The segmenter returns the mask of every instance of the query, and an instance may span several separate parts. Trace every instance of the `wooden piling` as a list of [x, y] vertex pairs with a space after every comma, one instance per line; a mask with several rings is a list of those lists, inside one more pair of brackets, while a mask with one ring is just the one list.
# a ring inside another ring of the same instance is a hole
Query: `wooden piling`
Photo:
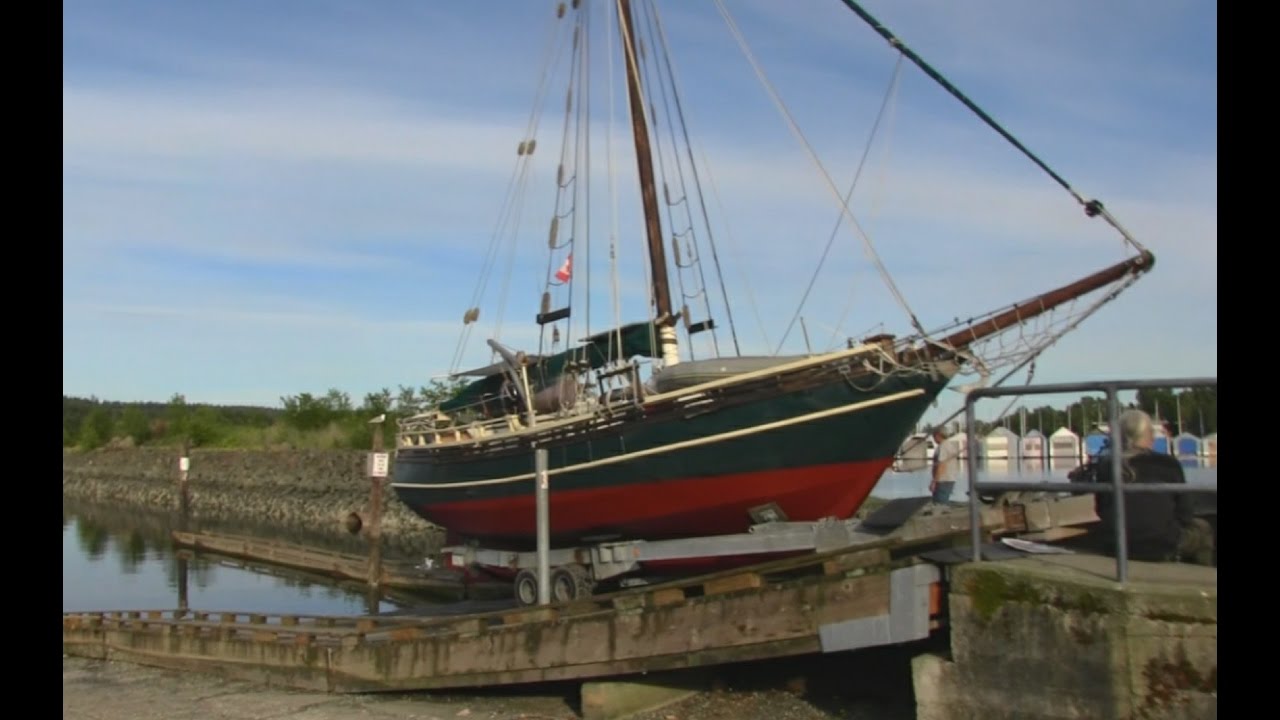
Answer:
[[383, 451], [383, 430], [384, 414], [371, 421], [374, 426], [371, 452], [368, 465], [368, 473], [370, 480], [370, 518], [367, 536], [370, 544], [368, 570], [368, 582], [375, 595], [369, 599], [372, 604], [379, 600], [376, 595], [380, 589], [382, 577], [382, 559], [381, 520], [383, 505], [383, 493], [390, 458]]

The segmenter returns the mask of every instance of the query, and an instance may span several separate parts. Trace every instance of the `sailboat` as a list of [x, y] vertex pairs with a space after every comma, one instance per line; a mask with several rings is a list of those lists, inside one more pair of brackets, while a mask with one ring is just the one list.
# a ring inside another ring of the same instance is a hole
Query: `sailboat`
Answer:
[[[958, 374], [977, 373], [984, 384], [996, 368], [1019, 369], [1153, 267], [1154, 256], [1126, 232], [1097, 200], [1086, 200], [853, 0], [841, 1], [904, 57], [917, 65], [1064, 186], [1091, 217], [1104, 218], [1135, 250], [1127, 259], [1017, 303], [928, 331], [910, 314], [911, 332], [902, 336], [885, 333], [849, 340], [842, 349], [796, 355], [745, 355], [715, 350], [712, 357], [691, 357], [694, 337], [717, 332], [705, 286], [690, 294], [684, 280], [704, 275], [703, 253], [690, 241], [695, 225], [676, 225], [671, 208], [706, 209], [700, 191], [682, 183], [700, 185], [692, 151], [680, 168], [662, 159], [683, 156], [658, 144], [687, 142], [687, 129], [660, 17], [652, 0], [607, 0], [625, 78], [644, 224], [617, 233], [644, 243], [649, 316], [614, 324], [571, 342], [575, 246], [590, 240], [589, 222], [572, 213], [585, 192], [578, 177], [590, 167], [577, 150], [587, 132], [584, 80], [593, 64], [585, 61], [592, 2], [556, 4], [557, 17], [574, 28], [561, 36], [573, 60], [556, 182], [556, 209], [550, 222], [546, 286], [535, 318], [540, 350], [514, 348], [489, 337], [490, 365], [451, 373], [466, 383], [455, 397], [398, 423], [392, 486], [408, 509], [447, 531], [451, 539], [514, 549], [532, 548], [536, 538], [534, 450], [547, 449], [551, 541], [556, 547], [615, 539], [663, 539], [736, 533], [767, 520], [811, 521], [851, 517], [862, 505], [924, 414]], [[537, 149], [536, 136], [520, 140], [516, 155], [522, 173]], [[479, 319], [478, 305], [463, 312], [463, 336], [467, 339]], [[1017, 342], [994, 345], [990, 341], [1015, 330]], [[705, 300], [706, 317], [689, 305], [689, 297]], [[1082, 308], [1074, 301], [1091, 295], [1098, 299]], [[569, 303], [557, 308], [552, 298], [568, 294]], [[852, 222], [846, 199], [840, 213]]]

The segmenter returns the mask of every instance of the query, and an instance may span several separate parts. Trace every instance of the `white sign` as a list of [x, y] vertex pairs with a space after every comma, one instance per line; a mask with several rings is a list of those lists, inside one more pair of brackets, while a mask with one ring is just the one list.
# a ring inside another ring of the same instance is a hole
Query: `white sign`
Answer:
[[179, 461], [179, 468], [181, 472], [185, 472], [189, 471], [190, 465], [190, 459], [187, 457], [181, 457]]
[[372, 453], [370, 456], [370, 468], [369, 473], [371, 477], [378, 478], [385, 478], [388, 476], [389, 464], [389, 453]]

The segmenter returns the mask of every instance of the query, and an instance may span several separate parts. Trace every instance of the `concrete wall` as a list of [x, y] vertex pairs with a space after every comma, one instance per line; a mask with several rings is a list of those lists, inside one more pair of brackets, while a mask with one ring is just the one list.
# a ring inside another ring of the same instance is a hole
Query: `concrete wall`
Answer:
[[[351, 512], [368, 512], [369, 489], [364, 452], [339, 450], [235, 450], [193, 449], [189, 475], [193, 520], [230, 520], [314, 533], [345, 533], [341, 522]], [[178, 508], [177, 489], [178, 451], [171, 448], [102, 449], [91, 451], [64, 450], [63, 496], [86, 502], [170, 510]], [[440, 531], [408, 510], [387, 488], [382, 532], [389, 548], [413, 554], [427, 553], [440, 543]]]
[[954, 569], [949, 599], [951, 658], [925, 654], [912, 661], [919, 720], [1081, 718], [1216, 718], [1216, 569], [1133, 563], [1136, 572], [1148, 574], [1123, 586], [1107, 578], [1115, 569], [1110, 559], [1076, 556], [1068, 561], [1021, 560], [964, 565]]

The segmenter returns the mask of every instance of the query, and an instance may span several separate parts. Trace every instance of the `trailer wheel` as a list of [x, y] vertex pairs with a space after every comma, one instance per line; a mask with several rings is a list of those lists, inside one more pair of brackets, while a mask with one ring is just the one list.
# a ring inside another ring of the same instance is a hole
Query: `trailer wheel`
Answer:
[[520, 606], [533, 606], [538, 604], [538, 579], [535, 571], [524, 569], [518, 572], [515, 578], [514, 585], [515, 598]]
[[555, 568], [552, 572], [550, 578], [552, 601], [558, 603], [569, 602], [591, 596], [594, 589], [594, 583], [591, 578], [589, 570], [581, 565], [574, 564]]

